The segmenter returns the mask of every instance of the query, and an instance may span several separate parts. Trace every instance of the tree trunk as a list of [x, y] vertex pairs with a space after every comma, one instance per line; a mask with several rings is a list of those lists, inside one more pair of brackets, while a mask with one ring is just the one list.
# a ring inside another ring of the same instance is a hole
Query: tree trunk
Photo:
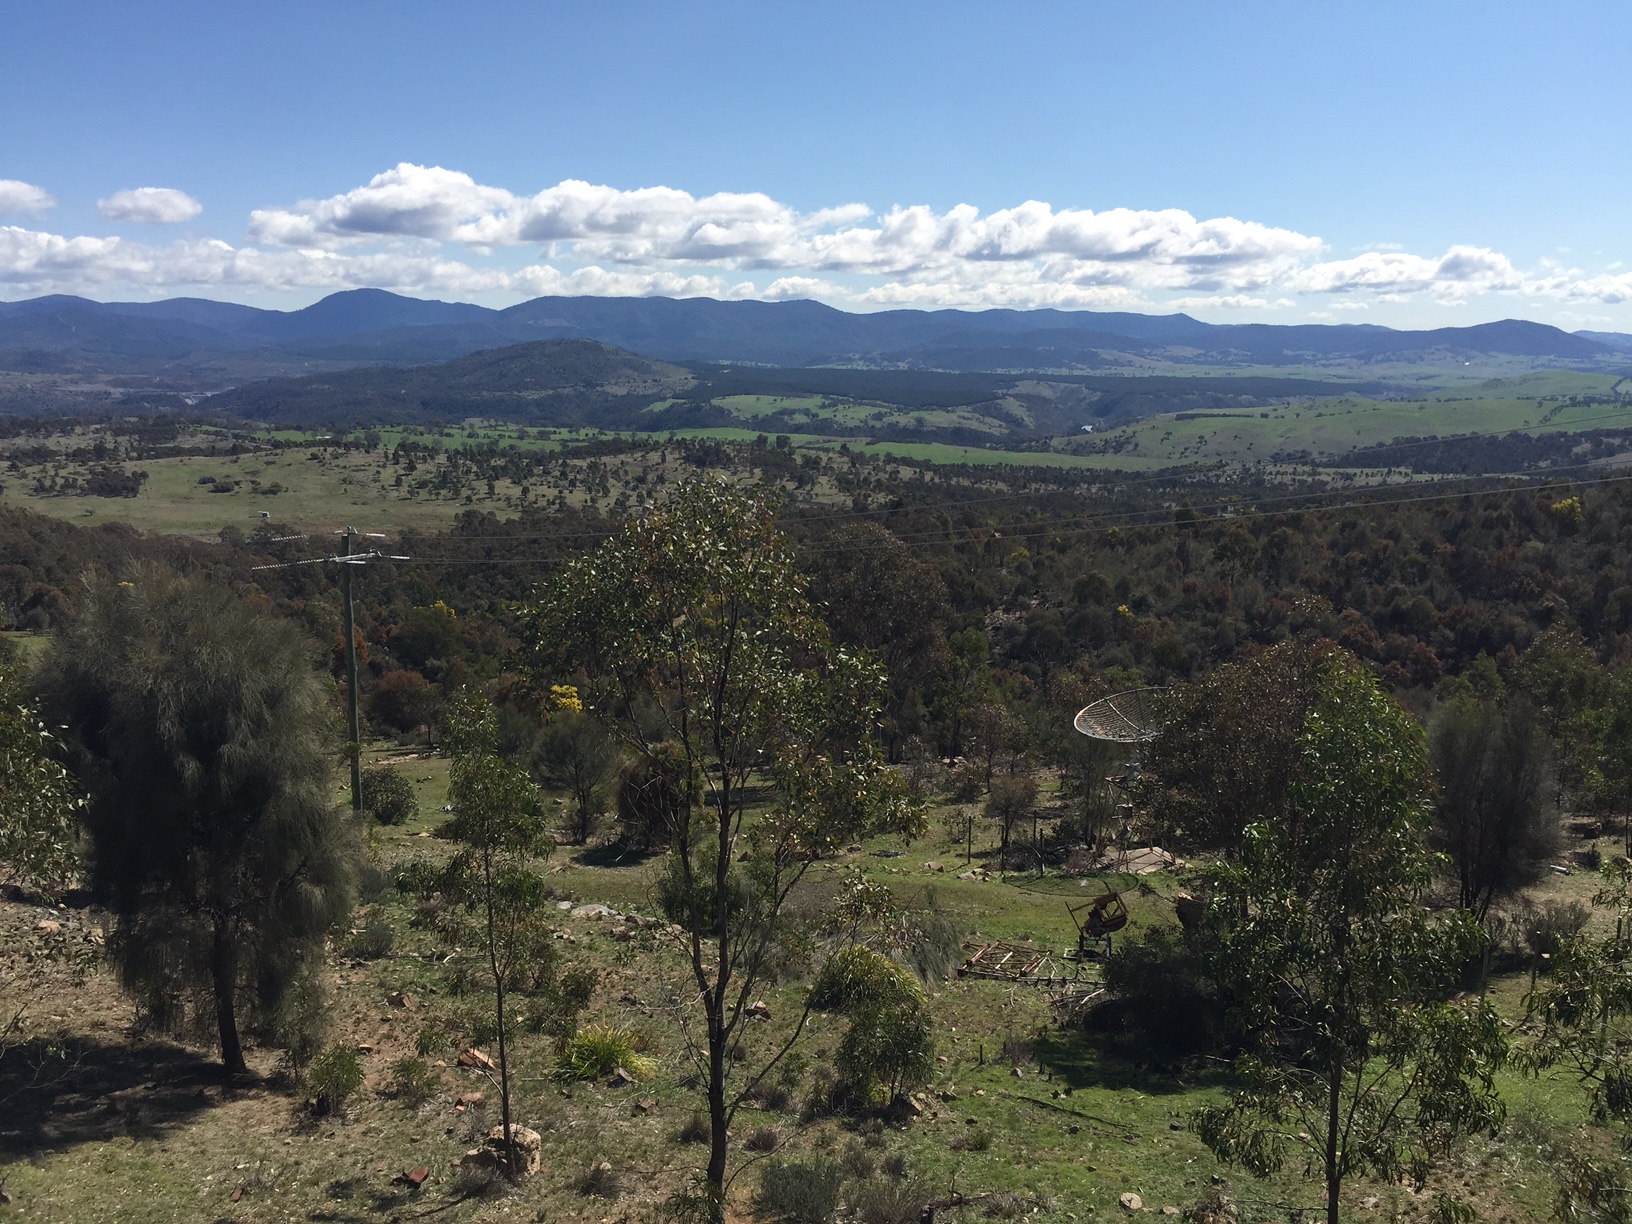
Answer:
[[484, 846], [483, 856], [484, 888], [486, 904], [487, 938], [491, 972], [495, 986], [501, 1120], [506, 1170], [512, 1181], [518, 1178], [512, 1133], [504, 1007], [504, 974], [498, 962], [494, 910], [491, 850]]
[[1344, 1077], [1341, 1056], [1336, 1056], [1329, 1071], [1326, 1148], [1325, 1153], [1325, 1176], [1327, 1207], [1327, 1224], [1339, 1224], [1339, 1198], [1341, 1186], [1341, 1174], [1338, 1149], [1340, 1126], [1340, 1096]]
[[724, 1190], [728, 1159], [726, 1087], [725, 1083], [726, 1065], [725, 1037], [723, 1019], [723, 1000], [710, 1000], [709, 1031], [709, 1074], [708, 1101], [710, 1120], [710, 1155], [707, 1172], [707, 1181], [711, 1200], [711, 1217], [718, 1224], [724, 1219]]
[[224, 922], [218, 922], [215, 927], [211, 960], [212, 982], [222, 1060], [225, 1071], [230, 1076], [245, 1074], [248, 1069], [244, 1059], [235, 1014], [236, 964], [236, 951], [232, 944], [230, 932]]

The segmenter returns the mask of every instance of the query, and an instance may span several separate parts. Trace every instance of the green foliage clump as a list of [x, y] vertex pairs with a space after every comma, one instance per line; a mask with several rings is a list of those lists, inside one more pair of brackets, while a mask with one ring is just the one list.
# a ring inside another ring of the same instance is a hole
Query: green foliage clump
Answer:
[[656, 1072], [656, 1060], [641, 1052], [639, 1035], [623, 1025], [586, 1025], [565, 1041], [557, 1061], [558, 1071], [572, 1079], [591, 1080], [609, 1076], [620, 1067], [635, 1079], [646, 1078]]
[[392, 1065], [391, 1089], [394, 1096], [411, 1107], [416, 1108], [431, 1099], [438, 1092], [439, 1084], [436, 1072], [423, 1056], [413, 1055], [396, 1060]]
[[880, 1094], [889, 1097], [928, 1082], [933, 1072], [934, 1046], [926, 997], [922, 986], [908, 970], [872, 948], [857, 945], [841, 949], [830, 958], [811, 989], [811, 1007], [821, 1010], [844, 1012], [851, 1022], [835, 1053], [835, 1066], [856, 1101], [869, 1102]]
[[758, 1197], [758, 1208], [764, 1214], [798, 1224], [829, 1224], [836, 1214], [844, 1174], [838, 1162], [829, 1158], [817, 1156], [802, 1161], [786, 1162], [774, 1159], [768, 1162], [762, 1177]]
[[1240, 857], [1210, 871], [1205, 947], [1209, 970], [1236, 998], [1247, 1048], [1235, 1063], [1236, 1087], [1225, 1103], [1197, 1111], [1196, 1132], [1220, 1156], [1262, 1176], [1281, 1168], [1293, 1152], [1323, 1173], [1331, 1219], [1345, 1178], [1361, 1170], [1421, 1183], [1458, 1134], [1495, 1132], [1504, 1112], [1492, 1078], [1505, 1059], [1507, 1042], [1495, 1013], [1483, 1002], [1448, 1001], [1462, 967], [1483, 948], [1484, 935], [1466, 911], [1437, 921], [1420, 904], [1437, 862], [1427, 844], [1426, 755], [1422, 731], [1358, 661], [1339, 652], [1321, 663], [1315, 697], [1296, 740], [1297, 758], [1287, 793], [1288, 821], [1252, 821], [1242, 831]]
[[418, 804], [412, 784], [401, 771], [391, 766], [383, 766], [363, 771], [363, 811], [378, 824], [389, 826], [403, 825], [418, 814]]
[[307, 1070], [306, 1081], [315, 1096], [315, 1109], [319, 1114], [332, 1116], [342, 1113], [348, 1100], [364, 1083], [364, 1075], [360, 1059], [353, 1049], [343, 1046], [334, 1046], [315, 1058]]
[[348, 954], [363, 960], [377, 960], [389, 956], [394, 946], [395, 936], [394, 927], [384, 914], [376, 910], [370, 914], [364, 926], [347, 942], [346, 949]]
[[61, 745], [40, 718], [36, 705], [25, 697], [15, 679], [15, 668], [11, 657], [0, 654], [0, 802], [6, 815], [0, 822], [0, 859], [20, 881], [51, 893], [63, 889], [79, 866], [77, 823], [87, 801], [80, 787], [57, 760]]

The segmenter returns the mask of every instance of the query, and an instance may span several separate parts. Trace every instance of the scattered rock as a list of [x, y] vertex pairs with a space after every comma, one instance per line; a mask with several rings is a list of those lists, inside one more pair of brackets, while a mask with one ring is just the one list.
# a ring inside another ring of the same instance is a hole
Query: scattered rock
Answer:
[[405, 1171], [397, 1180], [415, 1190], [419, 1189], [429, 1176], [429, 1167], [420, 1166], [413, 1169]]
[[570, 911], [573, 907], [573, 903], [569, 900], [563, 900], [556, 903], [557, 909], [563, 911]]
[[1015, 1078], [1024, 1078], [1024, 1072], [1020, 1067], [1016, 1066], [1011, 1068], [1010, 1075]]
[[1159, 1214], [1166, 1216], [1177, 1216], [1181, 1214], [1181, 1209], [1173, 1205], [1164, 1205], [1160, 1210]]
[[388, 1006], [392, 1008], [412, 1011], [418, 1009], [418, 1001], [413, 995], [402, 992], [395, 992], [387, 996]]
[[354, 1047], [357, 1054], [361, 1056], [371, 1055], [375, 1052], [375, 1048], [372, 1044], [362, 1043]]
[[58, 921], [51, 919], [42, 919], [36, 925], [35, 930], [43, 934], [50, 935], [60, 934], [62, 927]]
[[484, 1103], [485, 1097], [482, 1092], [467, 1092], [459, 1095], [455, 1100], [455, 1105], [461, 1107], [479, 1105]]
[[852, 843], [846, 846], [846, 853], [857, 853], [863, 851], [863, 846], [859, 843]]
[[1372, 1210], [1376, 1208], [1380, 1200], [1378, 1196], [1372, 1195], [1362, 1199], [1360, 1205], [1363, 1210]]
[[1169, 1131], [1182, 1131], [1184, 1127], [1182, 1122], [1174, 1120], [1169, 1123]]
[[887, 1119], [893, 1124], [905, 1124], [918, 1118], [924, 1111], [922, 1105], [910, 1097], [897, 1095], [891, 1102], [886, 1112]]
[[599, 919], [609, 917], [618, 917], [617, 913], [610, 907], [600, 903], [584, 903], [570, 909], [570, 916], [575, 919]]
[[[511, 1139], [516, 1158], [517, 1175], [526, 1176], [537, 1172], [541, 1166], [541, 1136], [536, 1131], [524, 1126], [512, 1125]], [[484, 1148], [468, 1150], [458, 1163], [462, 1167], [483, 1167], [495, 1169], [506, 1168], [503, 1124], [490, 1129]]]
[[467, 1048], [458, 1055], [457, 1062], [459, 1066], [489, 1070], [495, 1070], [495, 1065], [489, 1057], [483, 1051], [473, 1048]]
[[1139, 1211], [1143, 1209], [1142, 1199], [1138, 1194], [1131, 1192], [1124, 1192], [1119, 1197], [1119, 1204], [1128, 1211]]
[[610, 1083], [617, 1088], [631, 1085], [636, 1082], [635, 1078], [621, 1066], [616, 1066], [610, 1077]]
[[958, 1099], [958, 1093], [953, 1088], [947, 1088], [940, 1091], [938, 1094], [939, 1099], [944, 1102], [950, 1102]]
[[931, 872], [940, 873], [944, 872], [944, 866], [938, 862], [927, 862], [923, 865], [925, 870]]
[[637, 1007], [641, 1005], [641, 1001], [638, 995], [631, 993], [624, 993], [618, 1000], [621, 1005], [629, 1007]]
[[633, 1108], [636, 1113], [645, 1114], [649, 1113], [655, 1110], [657, 1106], [657, 1102], [655, 1098], [644, 1098], [634, 1102]]
[[767, 1004], [762, 1001], [754, 1001], [746, 1010], [746, 1014], [750, 1017], [769, 1021], [772, 1015]]

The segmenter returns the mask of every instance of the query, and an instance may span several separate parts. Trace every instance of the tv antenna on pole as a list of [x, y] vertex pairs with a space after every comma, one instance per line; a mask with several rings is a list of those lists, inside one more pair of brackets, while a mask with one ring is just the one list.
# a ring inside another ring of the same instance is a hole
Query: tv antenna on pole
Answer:
[[[1094, 702], [1078, 712], [1073, 722], [1075, 730], [1091, 739], [1118, 744], [1138, 745], [1154, 739], [1160, 730], [1159, 702], [1166, 691], [1160, 688], [1141, 688], [1111, 695]], [[1079, 933], [1076, 955], [1079, 961], [1108, 959], [1111, 951], [1111, 936], [1125, 927], [1129, 920], [1129, 912], [1120, 891], [1109, 888], [1103, 895], [1078, 905], [1067, 905]], [[1124, 776], [1105, 780], [1126, 793], [1128, 778]], [[1135, 747], [1126, 764], [1130, 773], [1136, 769], [1137, 751]], [[1125, 803], [1116, 805], [1124, 812], [1131, 812], [1132, 804]]]
[[[252, 570], [268, 570], [318, 564], [340, 564], [344, 640], [348, 685], [348, 752], [353, 812], [359, 814], [362, 810], [361, 750], [358, 665], [355, 638], [355, 623], [352, 593], [352, 571], [374, 560], [408, 561], [410, 557], [384, 554], [377, 549], [353, 553], [354, 538], [386, 539], [385, 533], [363, 533], [350, 526], [334, 533], [341, 537], [341, 549], [338, 554], [253, 567]], [[305, 534], [271, 538], [275, 541], [305, 539]]]

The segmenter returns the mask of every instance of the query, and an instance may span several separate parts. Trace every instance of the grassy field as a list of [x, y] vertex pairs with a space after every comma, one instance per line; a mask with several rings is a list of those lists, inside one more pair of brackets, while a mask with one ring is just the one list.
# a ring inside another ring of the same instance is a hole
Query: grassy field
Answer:
[[[439, 1055], [434, 1097], [415, 1107], [394, 1095], [390, 1064], [410, 1053], [424, 1024], [458, 1005], [439, 966], [443, 949], [411, 923], [412, 907], [389, 889], [370, 895], [352, 927], [383, 916], [395, 934], [388, 955], [363, 960], [338, 938], [329, 969], [334, 1040], [361, 1050], [368, 1079], [342, 1118], [317, 1118], [268, 1050], [252, 1054], [259, 1080], [232, 1087], [216, 1078], [208, 1049], [128, 1033], [131, 1009], [105, 970], [81, 978], [53, 968], [31, 1016], [30, 1044], [0, 1060], [9, 1113], [0, 1135], [0, 1169], [17, 1219], [70, 1222], [104, 1218], [140, 1224], [188, 1221], [645, 1220], [702, 1164], [704, 1152], [679, 1136], [701, 1099], [689, 1083], [683, 1023], [691, 1013], [684, 960], [663, 927], [559, 915], [559, 940], [568, 960], [593, 966], [599, 979], [589, 1018], [634, 1024], [658, 1060], [653, 1078], [628, 1087], [557, 1080], [547, 1039], [520, 1037], [515, 1051], [519, 1119], [544, 1135], [544, 1172], [505, 1197], [486, 1198], [458, 1179], [454, 1163], [497, 1119], [492, 1085]], [[1219, 1179], [1249, 1220], [1280, 1220], [1320, 1198], [1299, 1167], [1262, 1182], [1220, 1165], [1189, 1129], [1189, 1114], [1221, 1090], [1216, 1064], [1155, 1061], [1118, 1037], [1058, 1026], [1038, 989], [953, 977], [931, 983], [937, 1065], [921, 1118], [895, 1127], [800, 1111], [804, 1079], [787, 1109], [750, 1110], [738, 1120], [732, 1219], [750, 1216], [761, 1162], [742, 1145], [751, 1132], [773, 1130], [785, 1158], [836, 1157], [850, 1170], [847, 1198], [888, 1179], [879, 1166], [896, 1156], [922, 1194], [1002, 1195], [988, 1215], [1021, 1214], [1059, 1224], [1120, 1214], [1119, 1195], [1138, 1193], [1148, 1213], [1188, 1207]], [[1057, 953], [1075, 942], [1066, 904], [1113, 885], [1128, 891], [1133, 933], [1173, 922], [1174, 876], [1082, 878], [997, 873], [988, 828], [977, 833], [974, 865], [992, 868], [991, 880], [960, 879], [962, 852], [940, 832], [950, 807], [933, 811], [930, 837], [912, 844], [881, 839], [816, 867], [813, 889], [825, 890], [850, 871], [887, 884], [905, 904], [933, 906], [978, 940], [998, 937]], [[1433, 1189], [1454, 1189], [1472, 1201], [1481, 1221], [1544, 1219], [1553, 1187], [1538, 1144], [1584, 1130], [1583, 1095], [1565, 1076], [1501, 1081], [1515, 1124], [1503, 1138], [1464, 1143]], [[559, 903], [597, 902], [657, 919], [657, 860], [562, 847], [548, 874]], [[405, 825], [373, 831], [373, 855], [384, 870], [450, 850], [433, 832], [444, 821], [448, 761], [440, 755], [384, 743], [370, 747], [369, 763], [392, 762], [414, 782], [420, 813]], [[107, 924], [97, 913], [2, 902], [0, 919], [12, 956], [44, 952], [43, 917], [62, 924], [67, 944], [90, 939]], [[1356, 1178], [1345, 1196], [1355, 1220], [1424, 1220], [1432, 1196]], [[750, 1058], [764, 1053], [788, 1031], [805, 986], [787, 981], [764, 991], [772, 1019], [746, 1032]], [[829, 1061], [843, 1021], [818, 1018], [801, 1045], [812, 1065]], [[616, 1199], [585, 1197], [581, 1179], [602, 1159], [617, 1171]], [[1551, 877], [1541, 895], [1574, 899], [1592, 888], [1588, 876]], [[1526, 984], [1522, 975], [1498, 980], [1492, 997], [1511, 1015]], [[419, 1165], [432, 1170], [423, 1190], [410, 1190], [398, 1176]], [[51, 1048], [65, 1057], [33, 1066]], [[979, 1204], [955, 1218], [979, 1219]]]
[[[1302, 401], [1269, 409], [1159, 415], [1097, 436], [1073, 449], [1104, 449], [1122, 460], [1149, 459], [1164, 465], [1219, 460], [1246, 462], [1269, 461], [1276, 454], [1300, 451], [1325, 458], [1404, 437], [1450, 436], [1518, 430], [1574, 431], [1632, 426], [1632, 400], [1614, 404], [1569, 404], [1568, 397], [1609, 397], [1618, 380], [1611, 376], [1553, 372], [1491, 381], [1414, 400], [1381, 400], [1351, 395]], [[1402, 448], [1393, 462], [1408, 463], [1410, 450]]]

